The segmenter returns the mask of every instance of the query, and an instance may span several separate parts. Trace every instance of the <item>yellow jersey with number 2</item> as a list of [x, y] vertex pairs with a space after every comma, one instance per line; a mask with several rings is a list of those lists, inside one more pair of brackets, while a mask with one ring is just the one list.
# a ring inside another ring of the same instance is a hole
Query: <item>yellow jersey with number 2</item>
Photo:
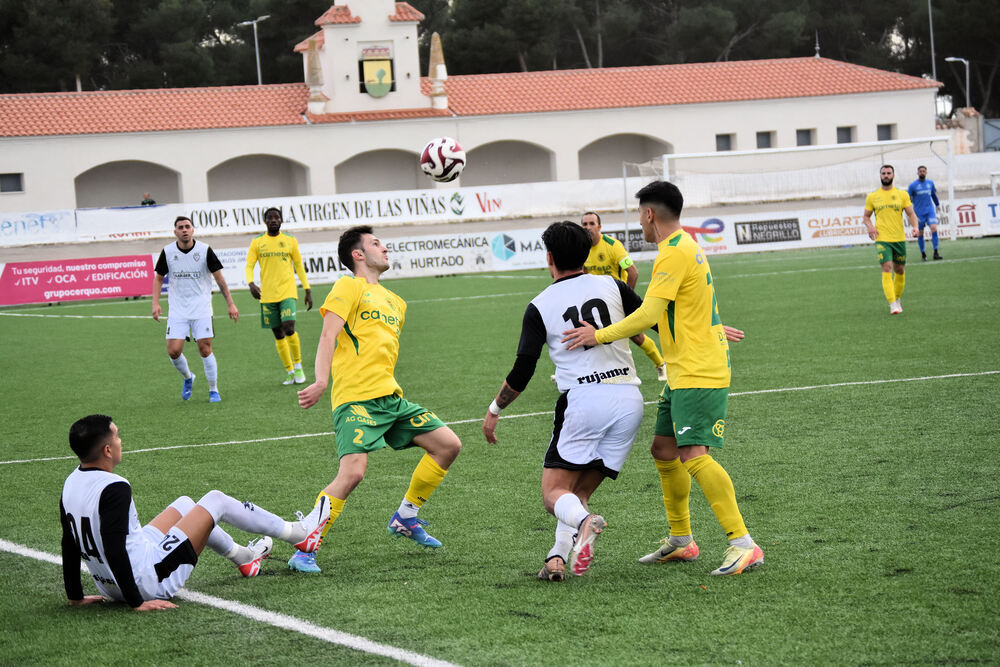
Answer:
[[379, 284], [370, 284], [363, 277], [343, 276], [337, 280], [320, 309], [321, 317], [332, 311], [346, 322], [338, 338], [332, 362], [332, 382], [331, 399], [334, 410], [341, 404], [392, 395], [402, 396], [403, 392], [393, 374], [399, 351], [399, 336], [405, 317], [406, 305], [402, 298]]
[[666, 299], [670, 302], [658, 321], [661, 348], [668, 372], [668, 385], [670, 389], [691, 388], [726, 388], [730, 385], [731, 373], [728, 342], [725, 337], [719, 313], [711, 274], [707, 258], [702, 250], [687, 232], [679, 230], [658, 244], [658, 251], [646, 296]]

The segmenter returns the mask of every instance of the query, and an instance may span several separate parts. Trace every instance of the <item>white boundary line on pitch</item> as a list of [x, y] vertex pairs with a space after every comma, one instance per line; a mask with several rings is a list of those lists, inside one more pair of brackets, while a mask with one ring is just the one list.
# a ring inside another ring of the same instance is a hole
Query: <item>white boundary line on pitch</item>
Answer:
[[58, 314], [28, 313], [12, 312], [0, 312], [1, 316], [18, 317], [41, 318], [89, 319], [152, 319], [151, 315], [80, 315]]
[[[375, 642], [369, 639], [317, 625], [295, 617], [263, 609], [235, 601], [223, 599], [195, 591], [182, 589], [175, 597], [229, 612], [275, 627], [303, 634], [331, 644], [335, 644], [366, 653], [387, 657], [413, 665], [433, 667], [455, 667], [454, 663], [447, 662], [395, 647]], [[17, 555], [61, 566], [63, 562], [59, 556], [0, 539], [0, 550]], [[81, 572], [87, 572], [86, 568], [81, 565]]]
[[[955, 378], [984, 376], [1000, 374], [1000, 369], [979, 372], [959, 373], [905, 378], [847, 382], [735, 392], [728, 394], [732, 397], [844, 387], [933, 380]], [[157, 447], [123, 451], [124, 454], [130, 454], [165, 451], [174, 449], [195, 448], [280, 441], [296, 439], [330, 436], [335, 434], [331, 431], [327, 432], [270, 437], [266, 438]], [[60, 456], [31, 459], [0, 461], [0, 465], [43, 462], [61, 460], [75, 460], [76, 456]], [[499, 419], [511, 419], [551, 415], [553, 411], [544, 411], [509, 415], [502, 415]], [[481, 422], [482, 417], [445, 422], [447, 426]], [[645, 405], [655, 404], [657, 400], [644, 401]]]
[[[719, 280], [738, 278], [746, 278], [805, 273], [813, 273], [831, 271], [853, 270], [862, 269], [870, 269], [877, 268], [878, 264], [874, 263], [872, 264], [831, 267], [819, 267], [766, 272], [737, 274], [731, 274], [721, 273], [715, 277]], [[961, 263], [975, 261], [986, 261], [1000, 259], [1000, 255], [992, 255], [988, 256], [980, 256], [954, 259], [948, 261], [951, 263]], [[926, 266], [936, 265], [939, 266], [944, 265], [940, 262], [933, 264], [927, 264]]]

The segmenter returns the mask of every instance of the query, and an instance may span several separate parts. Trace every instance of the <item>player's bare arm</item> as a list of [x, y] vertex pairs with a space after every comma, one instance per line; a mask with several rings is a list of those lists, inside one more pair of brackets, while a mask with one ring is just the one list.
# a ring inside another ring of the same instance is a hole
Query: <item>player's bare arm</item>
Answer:
[[229, 317], [235, 322], [237, 322], [239, 317], [239, 312], [235, 304], [221, 269], [213, 273], [213, 276], [227, 304], [228, 312]]
[[914, 238], [916, 238], [919, 234], [918, 220], [915, 214], [913, 206], [912, 205], [905, 208], [904, 211], [908, 217]]
[[504, 381], [498, 393], [493, 402], [489, 407], [483, 421], [482, 428], [485, 438], [489, 444], [495, 444], [498, 442], [495, 434], [495, 430], [499, 419], [500, 411], [510, 405], [521, 393], [513, 389]]
[[306, 410], [316, 404], [328, 387], [333, 356], [337, 339], [345, 324], [345, 320], [333, 312], [326, 312], [323, 319], [323, 327], [318, 344], [314, 368], [315, 381], [304, 389], [298, 392], [299, 405]]
[[154, 276], [152, 294], [152, 316], [154, 320], [158, 322], [162, 313], [160, 302], [160, 296], [162, 289], [164, 277], [154, 272]]
[[626, 273], [626, 283], [628, 287], [634, 290], [638, 280], [638, 269], [633, 265], [627, 268]]
[[254, 282], [250, 282], [248, 286], [252, 297], [259, 301], [261, 294], [260, 288]]
[[305, 289], [304, 301], [307, 307], [307, 311], [311, 310], [313, 306], [313, 301], [311, 291], [311, 289]]
[[877, 237], [877, 231], [875, 226], [871, 219], [873, 211], [865, 209], [864, 213], [864, 217], [863, 221], [867, 229], [868, 233], [870, 239], [874, 241]]

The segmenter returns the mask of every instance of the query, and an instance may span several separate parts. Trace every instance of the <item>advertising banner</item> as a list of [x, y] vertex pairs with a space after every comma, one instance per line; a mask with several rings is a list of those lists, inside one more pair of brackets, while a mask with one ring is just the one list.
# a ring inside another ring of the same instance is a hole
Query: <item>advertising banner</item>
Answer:
[[264, 231], [263, 212], [270, 207], [280, 208], [284, 217], [283, 229], [288, 232], [322, 229], [337, 230], [360, 224], [418, 224], [492, 220], [547, 216], [575, 215], [589, 206], [605, 210], [619, 205], [621, 195], [620, 179], [605, 179], [598, 181], [555, 182], [459, 188], [374, 192], [319, 196], [278, 197], [263, 199], [211, 202], [185, 205], [175, 204], [140, 207], [82, 209], [76, 212], [77, 239], [87, 241], [172, 236], [172, 222], [180, 214], [191, 218], [197, 236], [228, 235]]
[[77, 241], [75, 216], [72, 210], [21, 213], [0, 213], [0, 247], [70, 242]]
[[0, 305], [59, 302], [78, 300], [149, 295], [152, 287], [153, 259], [150, 255], [93, 258], [78, 260], [5, 263], [0, 274]]
[[[582, 210], [618, 210], [621, 205], [620, 179], [600, 179], [591, 181], [554, 182], [447, 189], [435, 189], [229, 201], [34, 213], [0, 214], [0, 247], [31, 244], [172, 237], [172, 222], [179, 214], [191, 217], [198, 237], [264, 232], [263, 211], [272, 206], [282, 209], [285, 231], [324, 230], [338, 231], [357, 224], [386, 225], [427, 224], [535, 218], [577, 217]], [[857, 206], [762, 212], [725, 213], [709, 218], [692, 209], [685, 213], [683, 223], [710, 254], [845, 244], [864, 240], [863, 201], [859, 199]], [[995, 224], [998, 198], [955, 199], [951, 216], [942, 216], [941, 225], [948, 225], [953, 217], [959, 237], [1000, 233]], [[522, 261], [502, 258], [505, 254], [521, 252], [511, 247], [493, 254], [503, 263]], [[641, 238], [637, 222], [633, 224], [636, 236]]]

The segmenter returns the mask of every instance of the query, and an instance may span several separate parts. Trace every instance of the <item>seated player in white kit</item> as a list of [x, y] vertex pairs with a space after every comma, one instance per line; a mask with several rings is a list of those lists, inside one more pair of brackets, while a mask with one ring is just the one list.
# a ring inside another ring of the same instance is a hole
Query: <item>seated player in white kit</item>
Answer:
[[[317, 549], [320, 534], [329, 518], [329, 502], [318, 503], [309, 515], [291, 523], [249, 502], [242, 502], [213, 489], [196, 504], [185, 495], [177, 499], [144, 527], [140, 523], [128, 480], [112, 472], [122, 459], [122, 444], [117, 425], [106, 415], [91, 415], [73, 423], [69, 435], [70, 446], [80, 459], [80, 465], [65, 480], [60, 502], [64, 586], [70, 605], [90, 604], [108, 599], [125, 602], [138, 611], [176, 607], [169, 600], [185, 585], [205, 545], [233, 562], [245, 578], [255, 576], [272, 548], [272, 537], [287, 541], [303, 552]], [[235, 544], [233, 538], [216, 524], [221, 521], [243, 530], [265, 536], [245, 546]], [[100, 595], [84, 597], [80, 576], [80, 559], [84, 560]]]

